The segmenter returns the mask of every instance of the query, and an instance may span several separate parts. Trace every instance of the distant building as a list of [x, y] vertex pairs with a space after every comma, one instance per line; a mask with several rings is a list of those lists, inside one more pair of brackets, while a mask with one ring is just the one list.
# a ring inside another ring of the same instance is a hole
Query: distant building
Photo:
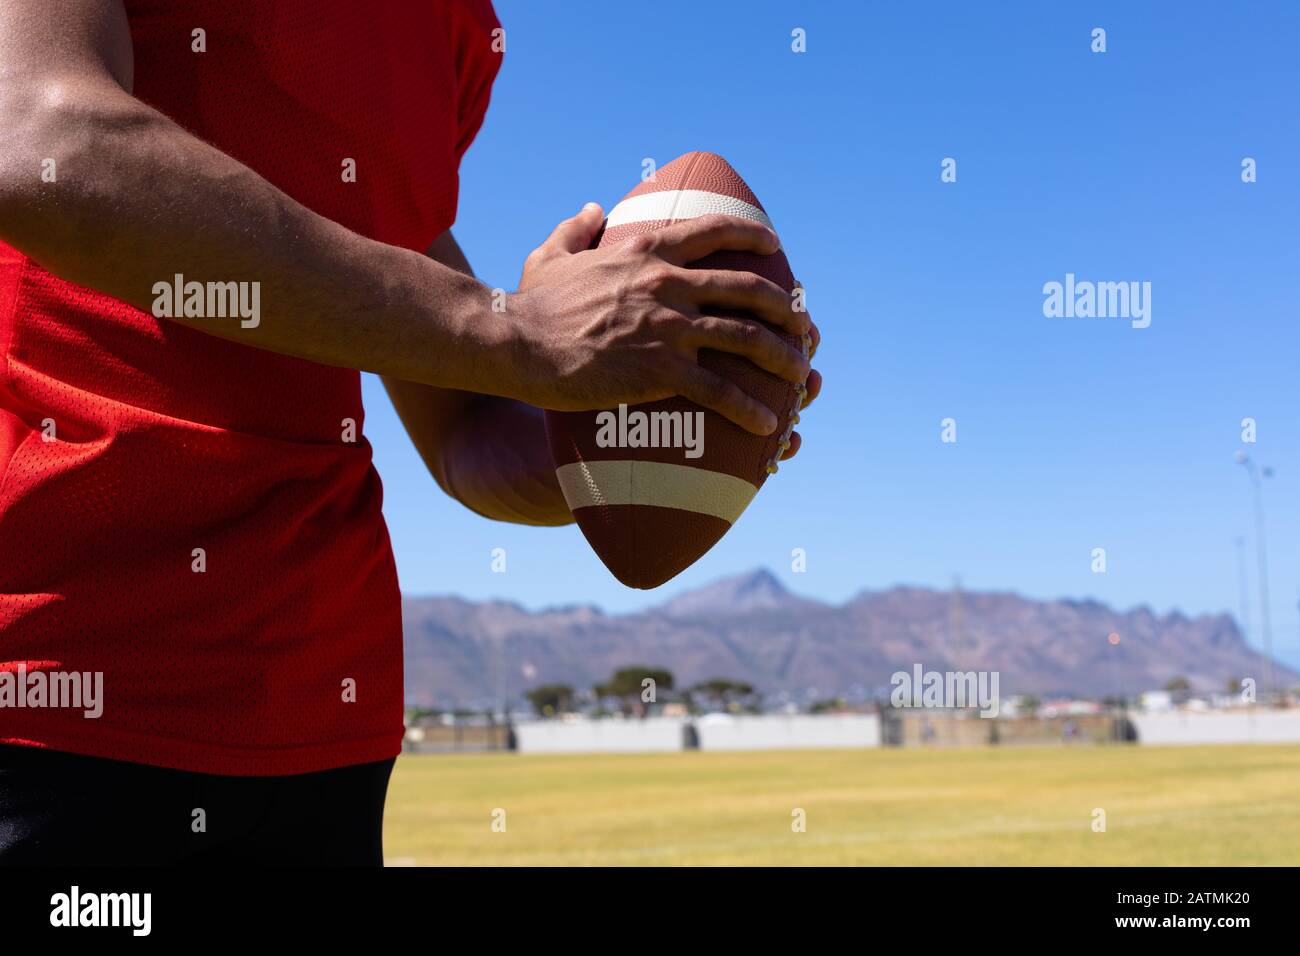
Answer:
[[1170, 710], [1173, 706], [1173, 696], [1169, 691], [1161, 690], [1144, 692], [1140, 697], [1141, 709], [1148, 712], [1157, 712]]
[[1079, 716], [1102, 713], [1105, 707], [1097, 701], [1085, 700], [1068, 700], [1053, 700], [1042, 704], [1038, 710], [1038, 716], [1049, 719], [1068, 716]]

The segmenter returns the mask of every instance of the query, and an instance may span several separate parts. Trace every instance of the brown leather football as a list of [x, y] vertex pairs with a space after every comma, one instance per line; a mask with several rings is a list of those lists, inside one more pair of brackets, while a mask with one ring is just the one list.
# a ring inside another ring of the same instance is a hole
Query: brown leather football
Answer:
[[[729, 530], [776, 467], [797, 419], [805, 388], [783, 380], [734, 355], [702, 349], [699, 364], [727, 378], [773, 410], [781, 423], [772, 436], [757, 436], [681, 397], [602, 411], [545, 413], [549, 444], [566, 501], [591, 546], [616, 578], [631, 588], [654, 588], [672, 578], [702, 556]], [[772, 225], [758, 199], [725, 159], [708, 152], [690, 152], [657, 170], [655, 177], [638, 185], [610, 212], [598, 244], [605, 247], [677, 221], [720, 212]], [[690, 267], [752, 271], [793, 293], [795, 281], [783, 251], [765, 256], [735, 252], [716, 253], [693, 263]], [[786, 340], [807, 355], [809, 338], [779, 331]]]

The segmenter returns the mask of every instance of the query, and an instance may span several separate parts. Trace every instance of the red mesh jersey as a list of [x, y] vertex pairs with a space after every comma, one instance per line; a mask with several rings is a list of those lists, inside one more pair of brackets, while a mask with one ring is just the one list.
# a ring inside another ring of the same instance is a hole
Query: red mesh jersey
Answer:
[[[363, 421], [359, 375], [217, 339], [62, 280], [0, 244], [0, 671], [102, 672], [103, 716], [87, 719], [81, 710], [0, 706], [0, 741], [199, 771], [239, 775], [290, 774], [391, 757], [401, 749], [403, 693], [400, 601], [378, 479], [365, 438], [344, 442], [344, 420]], [[306, 206], [370, 238], [421, 251], [455, 219], [459, 161], [482, 121], [499, 60], [491, 45], [497, 22], [489, 0], [284, 0], [238, 3], [227, 0], [125, 0], [135, 51], [135, 95], [247, 165]], [[357, 182], [341, 179], [346, 157], [357, 161]], [[191, 51], [194, 29], [206, 31], [206, 52]], [[207, 571], [194, 572], [195, 549], [203, 549]], [[343, 699], [346, 680], [355, 681], [355, 703]]]

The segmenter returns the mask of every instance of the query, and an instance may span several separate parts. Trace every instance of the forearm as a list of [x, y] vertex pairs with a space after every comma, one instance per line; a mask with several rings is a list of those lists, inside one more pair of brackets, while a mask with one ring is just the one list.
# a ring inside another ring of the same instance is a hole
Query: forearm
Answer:
[[[531, 525], [563, 525], [573, 520], [561, 493], [547, 444], [541, 411], [510, 399], [426, 386], [387, 377], [383, 381], [404, 425], [431, 474], [446, 493], [475, 512], [491, 519]], [[449, 231], [433, 242], [427, 255], [465, 275], [473, 275], [469, 262]]]
[[[369, 240], [307, 209], [245, 166], [194, 137], [117, 86], [97, 78], [42, 79], [38, 81], [7, 80], [0, 89], [0, 238], [62, 277], [151, 311], [155, 300], [154, 285], [180, 274], [189, 282], [259, 282], [260, 317], [254, 326], [234, 318], [175, 316], [175, 320], [227, 339], [327, 364], [370, 370], [418, 382], [493, 393], [510, 379], [492, 364], [506, 349], [507, 323], [490, 321], [490, 292], [474, 279], [412, 251]], [[54, 159], [57, 181], [42, 182], [42, 161]]]
[[542, 411], [509, 399], [434, 388], [384, 377], [384, 383], [409, 436], [434, 479], [446, 494], [484, 517], [513, 523], [553, 526], [571, 523], [573, 519], [564, 501], [546, 441]]
[[452, 497], [477, 513], [492, 519], [527, 525], [556, 526], [573, 523], [573, 517], [564, 500], [546, 442], [543, 411], [519, 402], [488, 396], [476, 396], [465, 425], [451, 434], [443, 452], [441, 484]]

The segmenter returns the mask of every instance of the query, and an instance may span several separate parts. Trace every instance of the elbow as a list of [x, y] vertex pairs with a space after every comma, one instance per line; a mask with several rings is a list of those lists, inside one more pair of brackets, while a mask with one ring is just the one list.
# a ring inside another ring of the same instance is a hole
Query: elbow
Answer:
[[61, 148], [59, 88], [14, 81], [0, 82], [0, 239], [29, 254], [40, 244], [42, 205], [52, 206], [62, 167], [68, 163], [67, 151]]
[[[32, 91], [26, 85], [6, 80], [0, 82], [0, 237], [6, 238], [15, 217], [21, 213], [23, 205], [32, 193], [33, 164], [43, 151], [36, 136], [43, 135], [40, 119], [34, 115]], [[34, 170], [35, 178], [39, 180], [39, 162]]]
[[[76, 212], [76, 200], [87, 193], [87, 185], [99, 179], [90, 171], [107, 160], [101, 134], [115, 120], [108, 115], [113, 109], [97, 88], [78, 81], [47, 77], [0, 78], [0, 238], [20, 248], [58, 231], [60, 216]], [[75, 183], [75, 188], [59, 188], [62, 183]]]
[[59, 146], [68, 96], [66, 85], [55, 81], [11, 78], [0, 81], [0, 201], [7, 203], [21, 202], [37, 192], [40, 184], [57, 182], [58, 167], [63, 156]]

